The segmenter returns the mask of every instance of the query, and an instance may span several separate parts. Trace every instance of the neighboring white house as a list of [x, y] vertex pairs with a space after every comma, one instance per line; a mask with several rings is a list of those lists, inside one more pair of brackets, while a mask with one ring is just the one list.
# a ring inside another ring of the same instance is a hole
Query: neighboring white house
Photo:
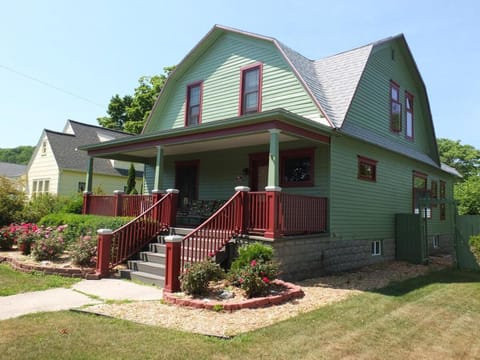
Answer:
[[20, 190], [25, 191], [26, 176], [26, 172], [27, 166], [25, 165], [16, 164], [4, 162], [0, 162], [0, 177], [4, 177], [14, 182]]
[[[45, 193], [68, 196], [84, 191], [88, 161], [88, 155], [83, 151], [78, 151], [79, 146], [132, 136], [131, 134], [82, 123], [68, 119], [62, 132], [58, 132], [44, 129], [28, 165], [27, 170], [27, 183], [26, 192], [29, 198], [37, 194]], [[109, 194], [116, 190], [125, 190], [130, 163], [100, 159], [95, 159], [94, 166], [93, 188], [95, 192]], [[134, 164], [136, 168], [136, 188], [139, 192], [142, 188], [142, 171], [138, 171], [143, 165]]]

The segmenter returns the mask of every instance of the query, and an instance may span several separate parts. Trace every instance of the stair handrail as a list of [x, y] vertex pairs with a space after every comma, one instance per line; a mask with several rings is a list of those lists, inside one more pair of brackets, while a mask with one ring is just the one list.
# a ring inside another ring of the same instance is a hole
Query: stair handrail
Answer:
[[123, 262], [138, 252], [158, 235], [163, 232], [167, 232], [172, 224], [176, 208], [176, 193], [169, 192], [164, 195], [155, 203], [135, 218], [113, 232], [110, 260], [110, 269]]
[[203, 223], [185, 236], [181, 245], [180, 268], [180, 272], [183, 273], [186, 264], [196, 262], [202, 261], [210, 257], [214, 257], [233, 237], [242, 233], [245, 229], [243, 211], [244, 213], [244, 203], [246, 198], [243, 191], [237, 191], [232, 197]]

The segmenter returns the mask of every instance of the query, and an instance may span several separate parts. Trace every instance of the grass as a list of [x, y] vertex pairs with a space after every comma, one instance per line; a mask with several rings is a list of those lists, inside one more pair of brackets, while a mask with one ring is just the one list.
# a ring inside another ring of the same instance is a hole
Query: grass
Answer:
[[0, 264], [0, 296], [7, 296], [32, 291], [47, 290], [45, 289], [60, 287], [69, 287], [81, 279], [70, 278], [53, 275], [45, 275], [42, 273], [25, 273], [16, 271], [10, 268], [10, 266], [6, 264]]
[[480, 358], [480, 273], [450, 270], [433, 273], [393, 285], [375, 292], [365, 293], [259, 330], [236, 337], [231, 340], [225, 340], [137, 324], [120, 320], [71, 312], [44, 313], [29, 315], [0, 322], [0, 354], [7, 359], [29, 359], [35, 354], [36, 359], [198, 359], [333, 359], [342, 358], [385, 359], [404, 359], [409, 358], [445, 359]]

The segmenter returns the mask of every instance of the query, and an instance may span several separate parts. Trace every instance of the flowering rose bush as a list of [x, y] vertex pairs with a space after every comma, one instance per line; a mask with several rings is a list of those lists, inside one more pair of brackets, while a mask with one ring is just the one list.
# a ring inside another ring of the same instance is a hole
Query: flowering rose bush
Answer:
[[31, 250], [33, 257], [38, 261], [49, 260], [53, 260], [63, 253], [65, 249], [65, 243], [63, 233], [67, 225], [61, 225], [56, 228], [41, 226], [35, 233], [35, 242]]
[[30, 254], [31, 248], [37, 237], [37, 233], [38, 228], [36, 224], [28, 223], [17, 225], [12, 225], [15, 232], [17, 245], [24, 255]]
[[15, 237], [16, 237], [15, 233], [15, 229], [11, 226], [5, 226], [0, 229], [0, 249], [3, 250], [10, 250], [15, 241]]
[[180, 276], [181, 286], [183, 291], [188, 294], [195, 295], [201, 295], [206, 292], [210, 281], [219, 280], [223, 278], [225, 274], [218, 264], [214, 263], [211, 259], [206, 261], [198, 262], [192, 264], [188, 264], [185, 269], [183, 274]]
[[232, 279], [234, 283], [239, 285], [245, 292], [248, 298], [266, 295], [271, 285], [271, 281], [275, 279], [278, 275], [278, 265], [272, 261], [266, 262], [262, 260], [252, 260], [249, 265], [243, 267], [237, 270], [232, 273]]
[[70, 247], [72, 258], [75, 264], [82, 266], [91, 267], [95, 266], [97, 257], [97, 236], [86, 235], [81, 237]]

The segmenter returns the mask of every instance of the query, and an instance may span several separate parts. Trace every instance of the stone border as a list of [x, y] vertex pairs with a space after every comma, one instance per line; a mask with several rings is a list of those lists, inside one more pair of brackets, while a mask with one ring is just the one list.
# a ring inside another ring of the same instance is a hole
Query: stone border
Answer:
[[180, 306], [192, 307], [193, 308], [211, 310], [216, 310], [220, 309], [228, 311], [232, 311], [244, 309], [251, 309], [270, 306], [273, 305], [278, 305], [293, 299], [303, 297], [304, 293], [300, 286], [299, 286], [278, 279], [273, 281], [274, 284], [287, 288], [281, 294], [263, 297], [260, 297], [243, 300], [238, 302], [226, 303], [219, 301], [207, 301], [200, 299], [195, 299], [179, 298], [173, 293], [164, 292], [163, 296], [163, 300], [167, 303]]
[[0, 263], [7, 262], [15, 270], [23, 272], [31, 272], [36, 271], [51, 275], [57, 275], [67, 277], [71, 277], [86, 278], [90, 274], [94, 273], [96, 269], [90, 268], [86, 268], [82, 269], [76, 268], [59, 268], [25, 263], [9, 257], [5, 256], [0, 256]]

